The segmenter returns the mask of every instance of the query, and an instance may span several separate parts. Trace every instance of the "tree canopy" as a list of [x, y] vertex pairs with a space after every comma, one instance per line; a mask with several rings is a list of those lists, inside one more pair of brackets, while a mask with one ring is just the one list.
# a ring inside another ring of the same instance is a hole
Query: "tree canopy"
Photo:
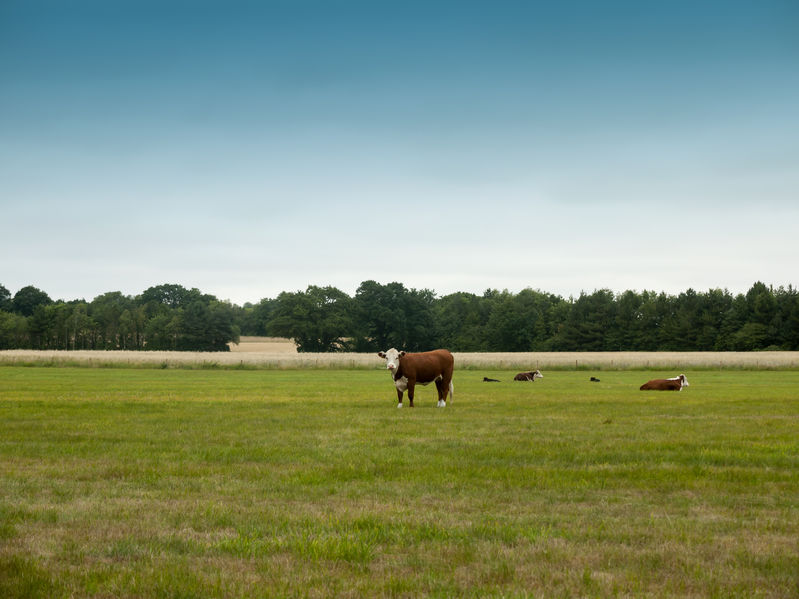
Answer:
[[309, 286], [303, 291], [285, 292], [254, 304], [237, 305], [177, 284], [157, 285], [134, 297], [114, 290], [87, 300], [53, 301], [46, 292], [29, 285], [12, 294], [0, 284], [0, 349], [107, 349], [223, 351], [241, 335], [266, 335], [292, 338], [301, 352], [378, 351], [394, 347], [414, 352], [445, 346], [453, 351], [648, 351], [799, 350], [799, 292], [791, 286], [775, 288], [758, 281], [743, 295], [715, 288], [702, 293], [689, 289], [675, 296], [651, 291], [615, 293], [606, 288], [568, 298], [528, 288], [516, 293], [488, 289], [481, 295], [459, 292], [439, 297], [431, 290], [407, 288], [399, 281], [385, 284], [370, 280], [362, 282], [353, 297], [334, 287]]

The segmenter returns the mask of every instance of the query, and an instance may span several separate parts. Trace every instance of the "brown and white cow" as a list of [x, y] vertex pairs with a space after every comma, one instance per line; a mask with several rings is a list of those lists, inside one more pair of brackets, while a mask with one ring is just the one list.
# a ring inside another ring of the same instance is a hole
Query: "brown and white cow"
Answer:
[[516, 374], [513, 381], [527, 381], [534, 382], [538, 378], [543, 378], [543, 376], [538, 369], [530, 372], [524, 372]]
[[687, 379], [683, 373], [678, 376], [666, 379], [656, 379], [648, 381], [640, 387], [640, 390], [666, 390], [681, 391], [682, 387], [689, 386]]
[[416, 383], [426, 385], [434, 381], [438, 391], [438, 407], [446, 407], [447, 393], [452, 401], [454, 389], [452, 382], [454, 367], [454, 358], [448, 350], [442, 349], [418, 353], [408, 353], [391, 348], [385, 352], [378, 352], [379, 357], [386, 359], [386, 367], [390, 372], [397, 390], [398, 408], [402, 407], [403, 394], [407, 389], [410, 407], [414, 407], [414, 392]]

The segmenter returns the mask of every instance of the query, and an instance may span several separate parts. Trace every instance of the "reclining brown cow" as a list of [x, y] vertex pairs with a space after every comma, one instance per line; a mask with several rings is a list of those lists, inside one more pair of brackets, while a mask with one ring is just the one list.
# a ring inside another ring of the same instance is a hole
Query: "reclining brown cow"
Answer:
[[655, 379], [647, 382], [640, 387], [640, 390], [666, 390], [681, 391], [683, 386], [690, 386], [684, 374], [679, 375], [668, 379]]

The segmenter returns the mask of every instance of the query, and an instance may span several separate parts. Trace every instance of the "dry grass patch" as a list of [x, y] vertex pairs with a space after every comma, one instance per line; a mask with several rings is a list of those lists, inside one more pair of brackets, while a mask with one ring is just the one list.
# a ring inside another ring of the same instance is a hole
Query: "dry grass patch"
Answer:
[[[215, 368], [268, 369], [380, 369], [384, 362], [374, 353], [298, 353], [292, 343], [282, 340], [244, 343], [229, 352], [106, 351], [14, 350], [0, 350], [0, 365], [51, 365], [56, 366], [123, 367], [211, 369]], [[773, 351], [769, 352], [546, 352], [484, 353], [454, 352], [456, 370], [494, 369], [499, 370], [639, 370], [734, 369], [757, 370], [799, 369], [799, 352]], [[263, 351], [255, 349], [265, 344], [280, 348]]]
[[673, 369], [724, 369], [731, 368], [754, 369], [776, 369], [799, 368], [799, 352], [769, 351], [771, 352], [529, 352], [507, 353], [455, 353], [456, 363], [468, 368], [497, 368], [576, 370], [630, 370], [675, 368]]
[[241, 336], [239, 343], [228, 343], [231, 352], [240, 353], [282, 354], [297, 354], [297, 349], [296, 344], [290, 339], [274, 337]]

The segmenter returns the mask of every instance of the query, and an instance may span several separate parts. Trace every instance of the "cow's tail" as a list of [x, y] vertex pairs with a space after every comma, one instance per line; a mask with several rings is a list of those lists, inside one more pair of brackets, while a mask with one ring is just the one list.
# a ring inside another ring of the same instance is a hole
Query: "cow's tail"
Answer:
[[453, 400], [454, 390], [454, 386], [452, 381], [450, 381], [449, 386], [449, 400], [451, 401]]

